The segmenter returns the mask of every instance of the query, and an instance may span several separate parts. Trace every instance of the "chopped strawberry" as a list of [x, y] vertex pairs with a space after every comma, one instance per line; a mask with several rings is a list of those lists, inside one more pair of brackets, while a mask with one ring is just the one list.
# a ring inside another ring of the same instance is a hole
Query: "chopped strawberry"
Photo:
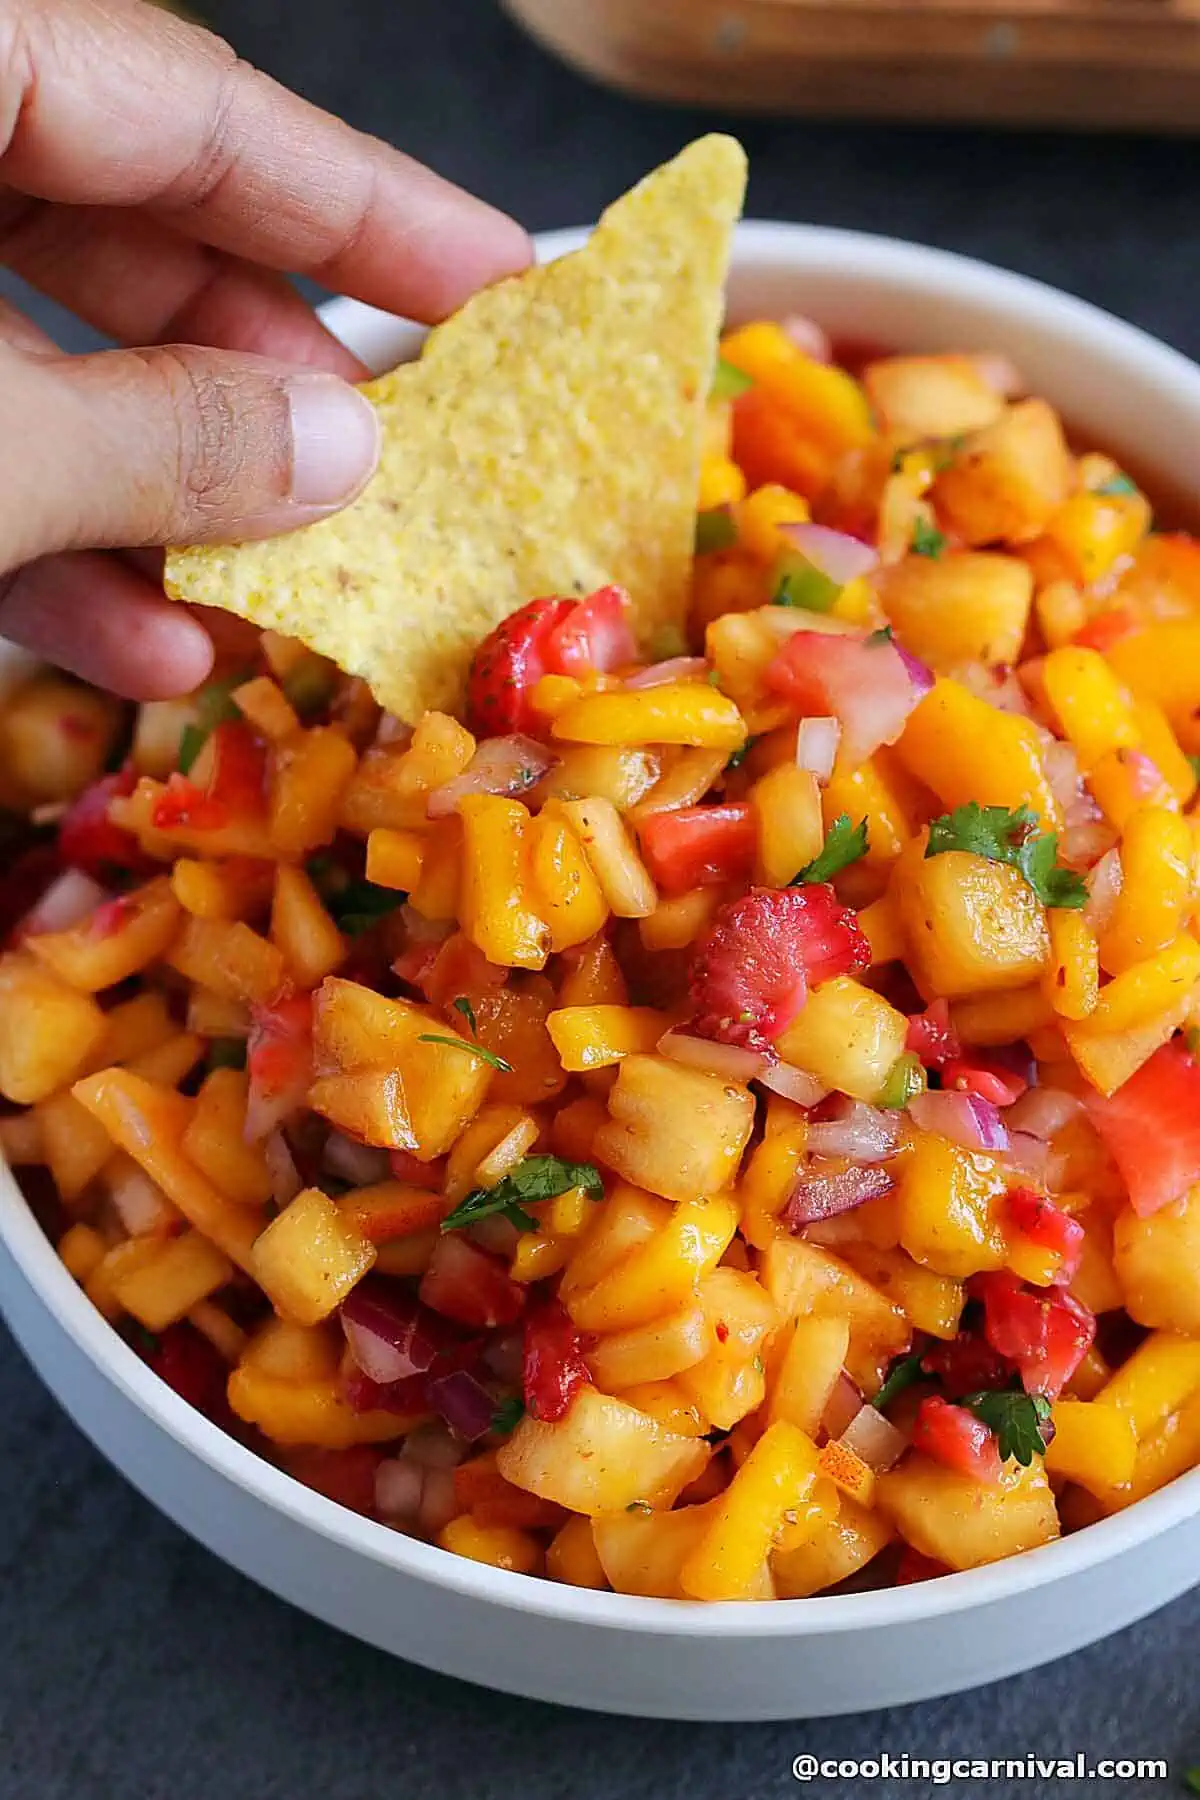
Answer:
[[369, 1514], [375, 1512], [375, 1489], [376, 1473], [384, 1453], [374, 1446], [357, 1445], [344, 1449], [334, 1450], [314, 1448], [297, 1449], [290, 1452], [284, 1465], [290, 1476], [322, 1495], [358, 1513]]
[[419, 1297], [430, 1309], [467, 1326], [485, 1328], [512, 1324], [523, 1314], [527, 1292], [510, 1278], [503, 1263], [457, 1233], [440, 1237], [419, 1287]]
[[957, 1401], [970, 1393], [1007, 1387], [1012, 1375], [1011, 1365], [977, 1332], [960, 1331], [955, 1338], [930, 1345], [921, 1356], [921, 1370], [939, 1382], [945, 1397]]
[[546, 652], [555, 630], [579, 604], [569, 599], [547, 598], [534, 600], [505, 619], [476, 650], [469, 673], [467, 703], [468, 723], [478, 737], [529, 730], [536, 722], [529, 700], [530, 691], [547, 669]]
[[1012, 1104], [1026, 1092], [1029, 1084], [1022, 1075], [1013, 1070], [1002, 1067], [988, 1059], [973, 1054], [970, 1058], [953, 1058], [943, 1064], [942, 1071], [942, 1084], [944, 1088], [965, 1092], [1001, 1107]]
[[1142, 1218], [1183, 1197], [1200, 1179], [1200, 1064], [1179, 1038], [1161, 1048], [1109, 1098], [1090, 1093], [1085, 1102], [1089, 1118], [1113, 1158], [1126, 1185], [1133, 1210]]
[[342, 1390], [352, 1409], [357, 1412], [382, 1410], [404, 1415], [427, 1412], [430, 1406], [426, 1374], [420, 1373], [406, 1376], [391, 1382], [379, 1383], [352, 1366], [342, 1374]]
[[716, 805], [695, 805], [648, 816], [639, 829], [640, 846], [658, 889], [671, 896], [698, 886], [745, 880], [752, 870], [757, 844], [757, 827], [752, 807], [742, 802]]
[[156, 1345], [146, 1356], [147, 1365], [182, 1398], [216, 1424], [228, 1428], [233, 1422], [227, 1399], [228, 1368], [221, 1356], [208, 1339], [185, 1321], [168, 1326], [160, 1335]]
[[895, 1585], [908, 1585], [944, 1576], [953, 1572], [949, 1567], [916, 1551], [910, 1545], [905, 1547], [896, 1568]]
[[1060, 1258], [1060, 1266], [1056, 1279], [1057, 1284], [1069, 1282], [1077, 1272], [1082, 1257], [1085, 1235], [1082, 1225], [1068, 1213], [1052, 1203], [1047, 1197], [1028, 1187], [1019, 1187], [1008, 1192], [1006, 1203], [1007, 1216], [1018, 1232], [1030, 1242], [1058, 1254]]
[[252, 1022], [247, 1049], [249, 1088], [246, 1117], [246, 1130], [249, 1140], [258, 1142], [305, 1103], [313, 1078], [312, 1047], [312, 999], [308, 994], [281, 997], [271, 1005], [252, 1008]]
[[984, 1333], [993, 1350], [1013, 1363], [1026, 1391], [1055, 1400], [1075, 1372], [1095, 1338], [1096, 1320], [1088, 1308], [1058, 1287], [1042, 1289], [1030, 1287], [1005, 1270], [977, 1276], [972, 1285], [985, 1307]]
[[202, 830], [217, 830], [228, 823], [228, 811], [224, 804], [216, 800], [189, 779], [176, 771], [170, 775], [163, 792], [157, 799], [152, 810], [151, 821], [156, 830], [165, 831], [186, 827]]
[[573, 676], [610, 672], [632, 663], [636, 656], [636, 645], [630, 623], [628, 595], [619, 587], [611, 585], [598, 589], [583, 602], [572, 606], [546, 640], [544, 658], [548, 672]]
[[989, 1428], [970, 1411], [935, 1395], [921, 1400], [913, 1426], [912, 1439], [914, 1449], [921, 1451], [947, 1466], [982, 1483], [991, 1484], [1000, 1480], [1003, 1467], [995, 1437]]
[[118, 874], [143, 872], [150, 866], [133, 835], [111, 821], [108, 815], [111, 800], [132, 794], [136, 779], [133, 768], [128, 766], [115, 773], [104, 776], [83, 790], [72, 803], [59, 825], [57, 848], [62, 864], [80, 869], [101, 881], [108, 881]]
[[841, 905], [831, 885], [816, 883], [787, 889], [752, 888], [747, 894], [721, 908], [693, 956], [688, 979], [696, 1014], [692, 1029], [701, 1035], [764, 1050], [798, 1014], [806, 999], [808, 987], [836, 975], [857, 974], [869, 966], [872, 952], [853, 911]]
[[1106, 654], [1118, 640], [1137, 629], [1137, 620], [1131, 611], [1124, 607], [1111, 607], [1097, 614], [1074, 635], [1073, 643], [1097, 650], [1102, 654]]
[[558, 1421], [565, 1416], [579, 1390], [590, 1382], [590, 1374], [584, 1359], [582, 1338], [558, 1299], [549, 1299], [530, 1311], [526, 1318], [524, 1331], [522, 1380], [526, 1408], [531, 1417], [548, 1422]]
[[878, 633], [865, 636], [799, 631], [787, 639], [765, 671], [766, 685], [806, 716], [836, 716], [842, 724], [841, 753], [850, 766], [857, 766], [882, 745], [896, 742], [920, 697], [919, 686], [895, 643]]
[[922, 1013], [910, 1016], [905, 1048], [916, 1054], [927, 1068], [942, 1070], [948, 1062], [962, 1057], [962, 1048], [950, 1016], [949, 1002], [939, 997]]
[[209, 799], [232, 815], [243, 815], [259, 811], [263, 808], [266, 776], [266, 747], [244, 721], [225, 721], [216, 727], [211, 738], [213, 759], [212, 772], [206, 790]]

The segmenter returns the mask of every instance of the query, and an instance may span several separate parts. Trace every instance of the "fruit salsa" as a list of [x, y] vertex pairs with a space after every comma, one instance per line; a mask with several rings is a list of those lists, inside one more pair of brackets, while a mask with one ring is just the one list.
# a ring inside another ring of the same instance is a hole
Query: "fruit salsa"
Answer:
[[227, 621], [214, 680], [194, 697], [125, 709], [52, 673], [24, 674], [0, 714], [7, 801], [28, 816], [29, 841], [10, 871], [0, 985], [0, 1139], [86, 1296], [182, 1398], [300, 1481], [376, 1520], [487, 1564], [595, 1589], [703, 1601], [785, 1598], [928, 1579], [1025, 1551], [1133, 1503], [1200, 1461], [1200, 885], [1200, 543], [1153, 527], [1147, 498], [1110, 458], [1069, 445], [1056, 412], [996, 356], [838, 353], [807, 319], [744, 324], [725, 336], [707, 411], [689, 631], [639, 656], [622, 591], [530, 598], [476, 650], [463, 717], [428, 711], [412, 729], [296, 640]]

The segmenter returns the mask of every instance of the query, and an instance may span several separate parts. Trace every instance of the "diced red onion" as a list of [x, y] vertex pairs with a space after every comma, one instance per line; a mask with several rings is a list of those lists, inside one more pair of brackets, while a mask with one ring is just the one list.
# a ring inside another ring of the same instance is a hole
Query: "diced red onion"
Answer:
[[782, 523], [777, 529], [819, 572], [838, 585], [843, 586], [871, 572], [879, 564], [878, 552], [871, 546], [851, 536], [814, 522]]
[[109, 1191], [113, 1206], [126, 1232], [132, 1237], [139, 1237], [170, 1230], [179, 1220], [179, 1214], [156, 1183], [137, 1165], [127, 1159], [109, 1181]]
[[783, 1213], [784, 1221], [791, 1231], [848, 1211], [870, 1200], [881, 1197], [893, 1189], [894, 1181], [890, 1173], [881, 1167], [851, 1167], [843, 1169], [821, 1170], [820, 1165], [814, 1162], [798, 1179]]
[[746, 1083], [761, 1076], [766, 1063], [763, 1056], [739, 1046], [730, 1045], [670, 1030], [657, 1043], [658, 1052], [679, 1063], [700, 1069], [717, 1077], [739, 1083]]
[[760, 1085], [802, 1107], [812, 1107], [819, 1103], [829, 1091], [814, 1076], [784, 1061], [765, 1065], [756, 1078]]
[[452, 921], [427, 919], [406, 902], [399, 909], [399, 916], [404, 928], [407, 940], [411, 943], [439, 943], [445, 941], [457, 929]]
[[1061, 856], [1064, 863], [1076, 869], [1084, 869], [1096, 864], [1114, 845], [1115, 838], [1111, 827], [1103, 819], [1066, 825], [1060, 839]]
[[262, 1150], [272, 1181], [272, 1194], [277, 1206], [286, 1206], [301, 1190], [303, 1183], [294, 1159], [281, 1130], [275, 1129], [266, 1136], [262, 1144]]
[[408, 744], [413, 735], [413, 727], [386, 710], [381, 715], [376, 729], [375, 742], [377, 746], [397, 747]]
[[496, 1402], [486, 1388], [466, 1370], [456, 1370], [430, 1380], [427, 1385], [430, 1402], [451, 1429], [469, 1443], [481, 1437], [490, 1429], [496, 1410]]
[[629, 690], [644, 689], [675, 682], [707, 680], [709, 666], [705, 658], [697, 656], [680, 656], [646, 666], [633, 675], [625, 678], [624, 687]]
[[78, 869], [69, 868], [56, 877], [44, 891], [34, 906], [25, 916], [18, 929], [21, 936], [50, 933], [66, 930], [84, 920], [99, 906], [111, 900], [111, 894], [90, 876]]
[[780, 322], [780, 328], [792, 344], [806, 356], [817, 362], [828, 363], [832, 361], [833, 353], [829, 336], [816, 322], [801, 314], [792, 313], [785, 316]]
[[915, 695], [920, 699], [933, 688], [935, 681], [934, 675], [927, 665], [897, 641], [893, 640], [895, 649], [899, 655], [911, 682]]
[[422, 1496], [417, 1521], [420, 1530], [429, 1537], [436, 1537], [461, 1510], [456, 1500], [453, 1471], [444, 1469], [430, 1469], [425, 1472]]
[[801, 720], [797, 732], [795, 759], [797, 766], [815, 775], [820, 782], [827, 782], [832, 773], [841, 736], [841, 723], [834, 717], [815, 717]]
[[1082, 1101], [1075, 1095], [1061, 1089], [1046, 1087], [1035, 1087], [1030, 1089], [1006, 1111], [1005, 1120], [1012, 1133], [1027, 1133], [1047, 1141], [1076, 1116], [1082, 1107]]
[[1108, 923], [1123, 885], [1123, 872], [1118, 849], [1114, 847], [1103, 855], [1091, 870], [1086, 880], [1088, 899], [1083, 909], [1083, 917], [1094, 932], [1100, 933]]
[[348, 1346], [358, 1368], [373, 1381], [385, 1385], [428, 1371], [447, 1337], [428, 1311], [403, 1290], [386, 1288], [375, 1278], [369, 1278], [353, 1288], [340, 1307], [340, 1320]]
[[997, 393], [1007, 399], [1011, 399], [1025, 392], [1025, 382], [1015, 364], [1007, 357], [1001, 354], [988, 352], [969, 355], [967, 359], [975, 368], [981, 379]]
[[466, 1447], [462, 1440], [454, 1436], [443, 1421], [434, 1421], [417, 1427], [406, 1436], [400, 1455], [428, 1469], [452, 1469], [462, 1462], [466, 1453]]
[[1071, 745], [1055, 738], [1044, 751], [1042, 760], [1047, 782], [1061, 811], [1066, 814], [1080, 795], [1080, 773], [1076, 753]]
[[843, 1431], [839, 1440], [843, 1446], [855, 1453], [876, 1473], [881, 1473], [892, 1467], [908, 1447], [908, 1439], [875, 1406], [865, 1403], [848, 1426]]
[[1139, 798], [1151, 800], [1165, 783], [1158, 765], [1144, 752], [1130, 748], [1124, 752], [1123, 763], [1129, 774], [1133, 791]]
[[1040, 1183], [1045, 1183], [1048, 1173], [1050, 1157], [1049, 1146], [1045, 1139], [1026, 1131], [1014, 1130], [1009, 1135], [1008, 1159], [1019, 1171]]
[[914, 1121], [921, 1129], [936, 1133], [965, 1148], [996, 1153], [1008, 1149], [1008, 1134], [998, 1109], [990, 1102], [964, 1092], [942, 1090], [921, 1092], [910, 1100], [908, 1110]]
[[846, 1101], [838, 1118], [810, 1124], [806, 1146], [815, 1156], [846, 1157], [857, 1163], [868, 1164], [883, 1161], [895, 1151], [899, 1133], [899, 1116], [894, 1112], [886, 1112], [858, 1101]]
[[380, 1463], [375, 1475], [375, 1506], [381, 1517], [388, 1520], [415, 1521], [420, 1509], [426, 1478], [426, 1470], [415, 1461], [400, 1456]]
[[520, 733], [482, 740], [465, 771], [431, 791], [427, 803], [427, 816], [432, 819], [451, 816], [463, 798], [475, 794], [514, 796], [527, 792], [554, 766], [558, 758], [541, 743]]
[[332, 1131], [327, 1139], [322, 1152], [322, 1166], [325, 1171], [356, 1186], [367, 1186], [388, 1178], [389, 1166], [387, 1151], [363, 1144], [337, 1131]]
[[522, 1379], [523, 1359], [523, 1339], [519, 1332], [489, 1342], [481, 1355], [483, 1364], [499, 1381], [508, 1385], [519, 1385]]
[[840, 1438], [864, 1404], [862, 1393], [844, 1369], [839, 1374], [827, 1401], [820, 1423], [832, 1440]]

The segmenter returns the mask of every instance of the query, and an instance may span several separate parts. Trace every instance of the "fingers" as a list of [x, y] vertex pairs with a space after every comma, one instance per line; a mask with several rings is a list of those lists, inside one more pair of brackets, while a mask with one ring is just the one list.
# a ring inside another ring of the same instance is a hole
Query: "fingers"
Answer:
[[117, 559], [93, 552], [39, 559], [7, 579], [0, 575], [0, 634], [103, 688], [134, 699], [164, 698], [191, 691], [206, 679], [213, 661], [212, 644], [203, 626], [183, 607], [167, 602], [139, 573]]
[[98, 330], [123, 343], [194, 342], [270, 356], [282, 362], [324, 368], [350, 379], [361, 378], [365, 370], [326, 329], [282, 275], [253, 266], [186, 237], [142, 213], [114, 208], [67, 207], [0, 193], [0, 260], [47, 296], [66, 306]]
[[60, 549], [231, 539], [274, 534], [324, 516], [353, 498], [369, 478], [378, 456], [378, 425], [374, 411], [356, 390], [332, 375], [288, 369], [255, 357], [186, 346], [69, 358], [28, 358], [0, 347], [0, 464], [5, 500], [0, 512], [0, 571]]
[[108, 0], [13, 0], [0, 10], [0, 176], [23, 192], [48, 199], [92, 206], [144, 206], [189, 235], [250, 260], [303, 273], [374, 304], [429, 320], [443, 317], [479, 286], [528, 263], [529, 240], [514, 222], [391, 149], [311, 106], [244, 64], [220, 40], [155, 9]]

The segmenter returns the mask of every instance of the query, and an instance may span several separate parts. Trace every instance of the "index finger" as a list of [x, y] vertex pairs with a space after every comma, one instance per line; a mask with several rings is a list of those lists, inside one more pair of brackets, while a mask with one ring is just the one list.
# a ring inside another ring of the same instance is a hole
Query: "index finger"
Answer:
[[245, 63], [220, 38], [148, 6], [120, 0], [17, 0], [0, 11], [0, 180], [34, 197], [84, 205], [143, 206], [189, 235], [252, 261], [306, 275], [369, 303], [431, 321], [445, 316], [478, 287], [528, 263], [529, 239], [515, 222], [395, 150], [311, 105]]

